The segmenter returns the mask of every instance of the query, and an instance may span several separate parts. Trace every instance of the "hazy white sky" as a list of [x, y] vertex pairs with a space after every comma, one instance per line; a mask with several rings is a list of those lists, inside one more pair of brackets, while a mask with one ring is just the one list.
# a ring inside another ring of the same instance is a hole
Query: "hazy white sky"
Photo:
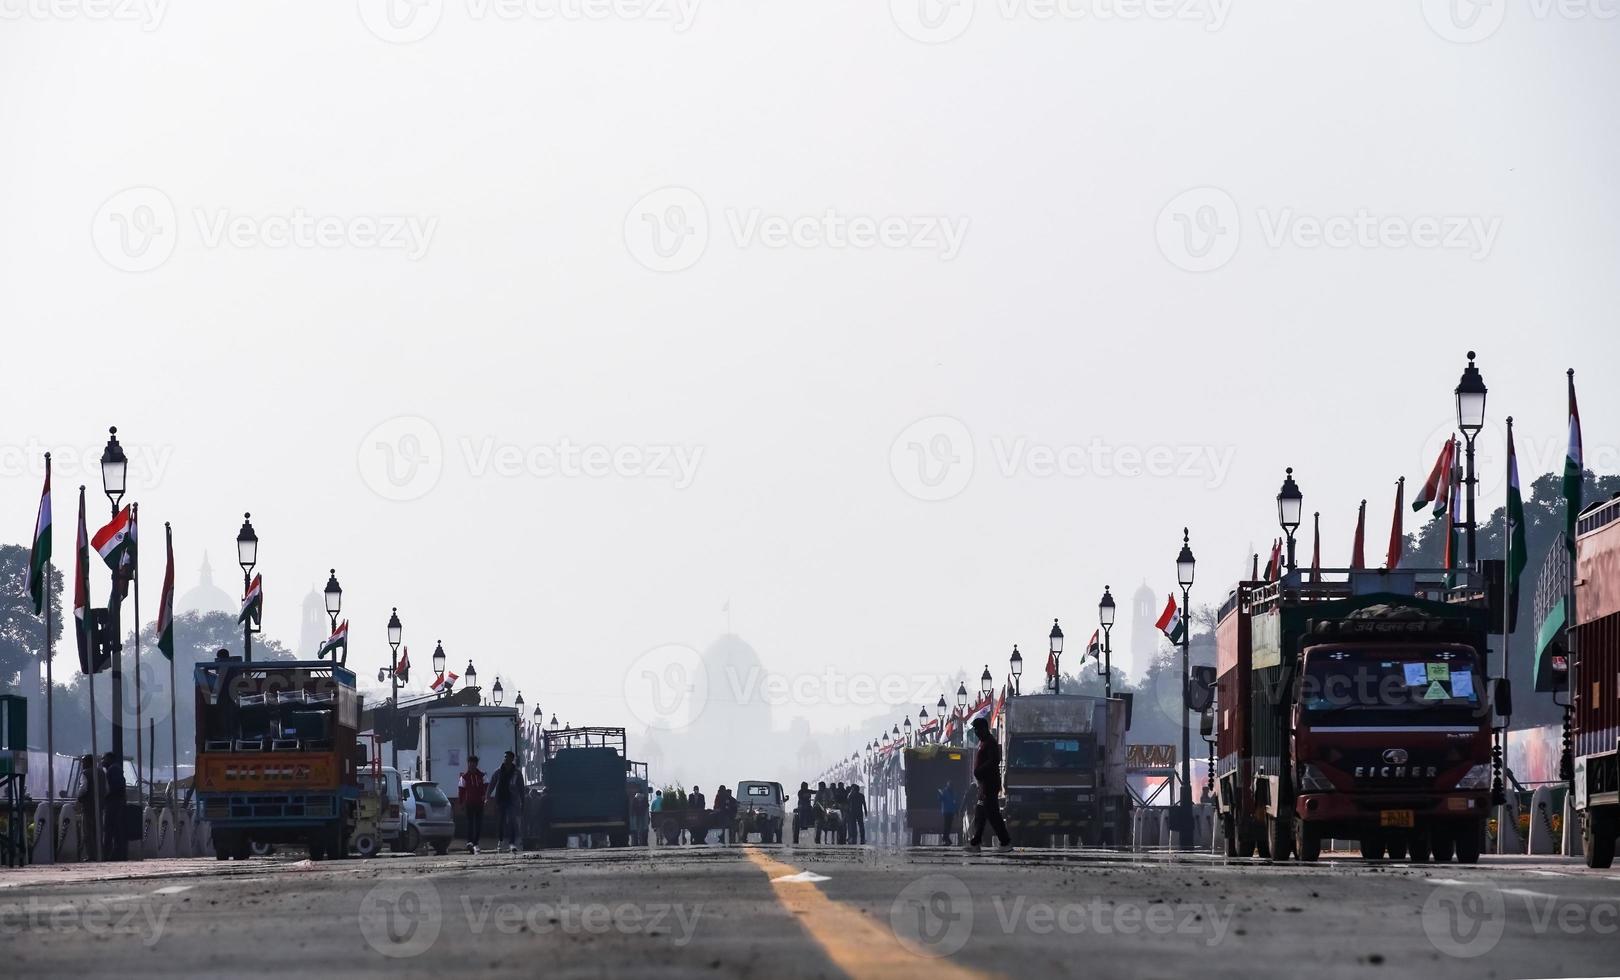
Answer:
[[[706, 645], [731, 619], [773, 672], [908, 676], [1002, 663], [1015, 640], [1038, 655], [1053, 615], [1082, 647], [1103, 585], [1169, 589], [1183, 523], [1202, 562], [1194, 602], [1213, 602], [1275, 532], [1273, 496], [1288, 464], [1322, 518], [1329, 565], [1346, 560], [1356, 501], [1369, 497], [1369, 552], [1382, 553], [1395, 477], [1421, 483], [1448, 428], [1465, 349], [1479, 350], [1494, 421], [1515, 414], [1527, 471], [1559, 465], [1564, 447], [1564, 368], [1579, 367], [1590, 464], [1617, 470], [1617, 393], [1599, 369], [1617, 356], [1620, 3], [1141, 3], [1128, 0], [833, 0], [795, 4], [708, 0], [442, 0], [225, 4], [186, 0], [0, 0], [0, 315], [13, 354], [0, 396], [0, 506], [18, 543], [31, 531], [40, 450], [98, 451], [110, 423], [125, 437], [148, 530], [173, 520], [184, 589], [206, 547], [225, 580], [243, 510], [261, 534], [269, 633], [296, 640], [299, 600], [337, 566], [362, 674], [386, 660], [383, 625], [396, 604], [418, 665], [434, 644], [576, 722], [633, 722], [622, 692], [637, 655], [665, 644]], [[72, 528], [72, 486], [100, 478], [64, 457], [57, 479], [57, 527]], [[781, 711], [836, 722], [870, 715], [870, 705], [801, 703]], [[1494, 475], [1502, 439], [1492, 430], [1480, 446]], [[1487, 475], [1485, 508], [1500, 506], [1501, 480]]]

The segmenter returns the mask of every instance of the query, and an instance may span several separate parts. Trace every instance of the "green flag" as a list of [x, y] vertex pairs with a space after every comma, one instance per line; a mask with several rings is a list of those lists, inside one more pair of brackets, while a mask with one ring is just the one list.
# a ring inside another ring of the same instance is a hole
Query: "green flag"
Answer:
[[1525, 523], [1525, 512], [1519, 479], [1512, 419], [1509, 416], [1507, 430], [1507, 496], [1506, 515], [1508, 530], [1507, 580], [1507, 597], [1506, 620], [1510, 627], [1516, 621], [1522, 575], [1528, 563], [1528, 554]]
[[1574, 371], [1569, 368], [1568, 380], [1569, 439], [1563, 481], [1563, 492], [1566, 502], [1566, 531], [1568, 548], [1573, 552], [1576, 536], [1576, 523], [1582, 502], [1583, 468], [1581, 427], [1573, 379]]

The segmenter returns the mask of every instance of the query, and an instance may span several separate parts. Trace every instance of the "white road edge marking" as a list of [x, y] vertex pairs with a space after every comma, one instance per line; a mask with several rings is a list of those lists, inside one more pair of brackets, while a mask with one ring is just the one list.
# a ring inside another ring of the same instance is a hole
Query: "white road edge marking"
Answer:
[[163, 896], [174, 895], [189, 890], [195, 886], [188, 885], [173, 885], [155, 890], [152, 894]]

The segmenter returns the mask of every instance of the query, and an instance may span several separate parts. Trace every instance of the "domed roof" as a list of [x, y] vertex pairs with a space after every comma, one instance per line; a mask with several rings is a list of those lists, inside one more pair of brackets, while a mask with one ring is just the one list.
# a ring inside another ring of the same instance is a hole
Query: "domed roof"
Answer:
[[709, 704], [763, 704], [762, 690], [765, 674], [759, 656], [752, 646], [732, 632], [720, 636], [701, 654], [708, 681], [708, 700]]
[[194, 611], [199, 613], [220, 612], [234, 614], [239, 611], [236, 604], [228, 593], [214, 583], [211, 565], [206, 551], [199, 572], [199, 581], [197, 585], [180, 596], [177, 604], [181, 612]]

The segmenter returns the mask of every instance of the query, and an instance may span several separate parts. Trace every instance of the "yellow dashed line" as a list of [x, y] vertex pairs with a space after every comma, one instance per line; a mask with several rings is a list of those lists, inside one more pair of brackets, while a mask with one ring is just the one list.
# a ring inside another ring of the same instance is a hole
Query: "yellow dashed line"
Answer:
[[992, 975], [956, 965], [948, 960], [920, 956], [905, 948], [882, 919], [877, 919], [831, 899], [813, 883], [775, 880], [797, 874], [802, 870], [778, 862], [752, 846], [744, 851], [749, 860], [769, 876], [776, 898], [788, 910], [840, 970], [854, 980], [918, 977], [930, 980], [981, 980]]

